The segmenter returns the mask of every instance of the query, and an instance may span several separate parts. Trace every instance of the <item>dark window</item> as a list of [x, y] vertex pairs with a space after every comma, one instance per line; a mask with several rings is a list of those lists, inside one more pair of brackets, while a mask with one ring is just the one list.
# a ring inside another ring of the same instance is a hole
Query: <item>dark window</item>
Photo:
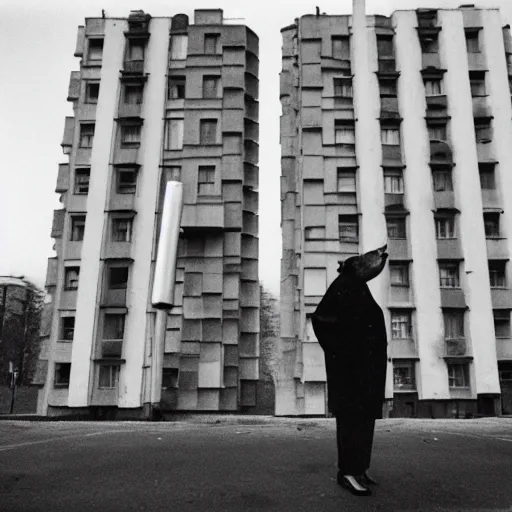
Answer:
[[488, 165], [480, 163], [479, 166], [480, 184], [482, 190], [492, 190], [496, 188], [495, 179], [495, 174], [494, 165]]
[[113, 218], [113, 228], [112, 235], [113, 241], [120, 242], [131, 242], [132, 238], [132, 228], [133, 222], [131, 218]]
[[459, 310], [454, 309], [452, 310], [443, 310], [444, 330], [444, 335], [445, 339], [461, 339], [465, 337], [464, 326], [464, 310]]
[[69, 387], [71, 363], [55, 363], [54, 386], [57, 387]]
[[459, 262], [439, 262], [440, 288], [460, 288], [459, 275]]
[[422, 37], [420, 38], [420, 42], [421, 48], [423, 53], [436, 53], [439, 51], [438, 36], [436, 35], [432, 35], [434, 36]]
[[344, 78], [340, 77], [333, 78], [334, 96], [339, 97], [352, 98], [353, 96], [352, 83], [352, 79], [349, 77]]
[[347, 242], [359, 242], [358, 221], [358, 217], [351, 215], [339, 215], [339, 237], [340, 241]]
[[476, 142], [490, 142], [492, 139], [491, 124], [490, 120], [479, 119], [475, 119], [475, 132]]
[[486, 212], [482, 215], [484, 215], [484, 225], [486, 238], [500, 238], [500, 214], [493, 212]]
[[61, 340], [66, 341], [73, 341], [74, 333], [75, 321], [75, 317], [69, 316], [71, 317], [61, 317]]
[[204, 54], [217, 54], [221, 53], [220, 38], [220, 34], [205, 34], [204, 39]]
[[108, 285], [109, 289], [126, 289], [127, 287], [129, 268], [127, 267], [110, 267], [108, 274]]
[[87, 195], [89, 191], [90, 173], [90, 169], [86, 168], [76, 168], [75, 171], [74, 194], [79, 195]]
[[103, 331], [103, 340], [122, 340], [124, 335], [125, 321], [125, 314], [112, 313], [114, 314], [105, 314], [104, 318]]
[[162, 368], [162, 388], [178, 388], [178, 373], [179, 373], [178, 369], [172, 368]]
[[393, 374], [394, 390], [401, 391], [412, 391], [416, 390], [415, 367], [415, 362], [406, 360], [395, 360], [393, 363]]
[[142, 104], [143, 100], [143, 91], [144, 87], [143, 84], [126, 84], [124, 87], [124, 104], [135, 105]]
[[486, 94], [485, 72], [471, 71], [469, 73], [471, 92], [472, 96], [476, 97], [481, 96], [485, 96]]
[[199, 166], [198, 173], [198, 195], [213, 195], [215, 192], [215, 166]]
[[397, 97], [397, 79], [379, 79], [380, 97]]
[[135, 169], [121, 168], [117, 170], [117, 193], [124, 194], [134, 194], [136, 190], [137, 174], [137, 170]]
[[217, 124], [218, 124], [217, 120], [203, 119], [200, 122], [200, 144], [217, 144]]
[[387, 229], [387, 234], [388, 238], [393, 239], [406, 239], [406, 221], [405, 217], [389, 217], [386, 219]]
[[393, 41], [392, 37], [377, 36], [378, 58], [391, 58], [394, 56]]
[[143, 42], [138, 40], [129, 40], [128, 47], [127, 60], [132, 61], [144, 61], [144, 51], [145, 47]]
[[478, 31], [474, 31], [466, 30], [465, 32], [466, 44], [467, 52], [470, 53], [475, 53], [480, 51], [479, 38], [479, 33]]
[[428, 124], [427, 127], [429, 135], [429, 140], [447, 141], [447, 124]]
[[65, 267], [65, 290], [77, 290], [78, 288], [79, 277], [80, 269], [79, 267]]
[[510, 314], [510, 310], [493, 310], [494, 323], [495, 333], [496, 338], [511, 338]]
[[97, 103], [99, 95], [99, 90], [100, 86], [99, 82], [86, 82], [86, 97], [85, 99], [86, 103]]
[[441, 171], [437, 170], [433, 172], [433, 181], [434, 191], [438, 192], [445, 191], [453, 191], [452, 175], [451, 171], [447, 171], [445, 170]]
[[170, 76], [168, 83], [168, 99], [184, 99], [186, 95], [186, 78], [183, 76]]
[[116, 387], [118, 379], [119, 367], [118, 365], [99, 365], [99, 370], [98, 389], [112, 389]]
[[126, 147], [140, 147], [141, 129], [141, 125], [137, 124], [130, 124], [126, 125], [121, 125], [121, 146]]
[[94, 123], [90, 123], [86, 124], [80, 124], [80, 148], [92, 148], [95, 129]]
[[490, 283], [491, 288], [507, 288], [506, 277], [506, 261], [498, 260], [489, 260], [488, 265], [489, 269], [489, 273]]
[[466, 363], [449, 363], [448, 365], [449, 388], [466, 388], [470, 387], [469, 372], [469, 365]]
[[83, 215], [78, 216], [71, 216], [71, 232], [70, 241], [83, 241], [84, 237], [86, 217], [87, 216]]
[[103, 39], [89, 39], [88, 54], [88, 61], [101, 61], [103, 52]]

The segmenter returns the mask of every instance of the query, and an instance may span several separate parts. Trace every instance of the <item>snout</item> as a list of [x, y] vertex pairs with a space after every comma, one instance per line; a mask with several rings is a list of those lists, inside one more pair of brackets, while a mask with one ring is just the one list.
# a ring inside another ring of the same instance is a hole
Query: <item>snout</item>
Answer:
[[384, 245], [378, 249], [378, 252], [381, 257], [385, 259], [383, 260], [387, 259], [388, 255], [386, 252], [387, 246], [387, 244]]

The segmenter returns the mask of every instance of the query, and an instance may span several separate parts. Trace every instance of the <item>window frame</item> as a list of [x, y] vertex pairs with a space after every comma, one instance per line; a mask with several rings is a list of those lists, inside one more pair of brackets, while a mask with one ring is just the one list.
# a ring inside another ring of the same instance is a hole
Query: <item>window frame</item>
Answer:
[[[384, 194], [400, 195], [404, 195], [405, 191], [404, 177], [402, 169], [396, 169], [384, 168], [383, 172], [384, 184]], [[394, 188], [393, 184], [398, 185], [398, 187]]]
[[[85, 82], [85, 86], [84, 103], [89, 104], [97, 104], [98, 102], [100, 87], [100, 81], [98, 80], [86, 80]], [[91, 93], [91, 87], [97, 87], [97, 93], [96, 97], [91, 96], [90, 91]]]
[[[493, 320], [495, 332], [495, 337], [498, 339], [508, 339], [512, 337], [511, 326], [511, 311], [509, 310], [493, 309]], [[503, 334], [498, 335], [497, 323], [504, 324], [506, 325], [506, 335], [501, 335]], [[501, 314], [506, 311], [506, 315]], [[500, 314], [503, 317], [499, 318]]]
[[[104, 41], [104, 37], [88, 37], [87, 56], [87, 63], [92, 64], [101, 63], [103, 59]], [[97, 45], [97, 49], [101, 48], [100, 54], [99, 58], [91, 58], [91, 46], [93, 47]], [[91, 43], [95, 43], [92, 46]]]
[[[389, 262], [389, 273], [390, 279], [389, 278], [390, 286], [399, 287], [404, 287], [410, 288], [410, 279], [409, 264], [402, 262]], [[404, 278], [399, 281], [395, 281], [392, 276], [400, 274]], [[402, 270], [397, 274], [392, 271], [398, 269]]]
[[[485, 235], [486, 239], [497, 239], [501, 238], [501, 225], [500, 227], [501, 222], [500, 213], [496, 212], [483, 212], [484, 223], [484, 227]], [[488, 228], [491, 224], [493, 227], [492, 232], [489, 232]], [[493, 219], [497, 222], [490, 223], [489, 221]]]
[[[135, 123], [121, 123], [119, 128], [120, 130], [120, 148], [136, 148], [140, 147], [142, 135], [142, 123]], [[134, 130], [137, 136], [137, 140], [126, 140], [129, 130]]]
[[[389, 146], [400, 147], [401, 143], [401, 133], [400, 126], [381, 125], [380, 130], [381, 145], [385, 146]], [[399, 142], [389, 142], [390, 138], [392, 140], [396, 140]], [[391, 138], [390, 133], [397, 134]]]
[[[199, 144], [204, 146], [219, 145], [219, 120], [216, 118], [204, 118], [199, 120]], [[204, 140], [209, 138], [211, 134], [207, 132], [205, 127], [209, 124], [213, 127], [212, 132], [214, 131], [214, 140]]]
[[[452, 362], [447, 363], [448, 377], [448, 381], [449, 389], [470, 389], [470, 377], [469, 364], [465, 362]], [[461, 376], [453, 375], [451, 371], [456, 368], [462, 368], [462, 379], [463, 385], [452, 385], [452, 382]]]
[[[347, 122], [338, 119], [334, 121], [334, 141], [335, 145], [347, 145], [354, 146], [356, 142], [355, 136], [355, 126], [353, 122]], [[350, 134], [348, 138], [346, 134]], [[347, 139], [345, 140], [338, 140], [340, 139]], [[344, 134], [341, 132], [347, 132]]]
[[[452, 170], [440, 169], [432, 169], [432, 180], [433, 188], [434, 192], [453, 192], [453, 179]], [[439, 188], [440, 184], [441, 185], [441, 181], [444, 183], [444, 188]], [[439, 176], [443, 176], [442, 180], [439, 180]]]
[[[204, 36], [203, 45], [204, 55], [217, 55], [222, 54], [221, 37], [221, 33], [205, 33]], [[208, 42], [213, 42], [213, 45], [209, 45]]]
[[[140, 105], [143, 103], [144, 89], [144, 82], [127, 82], [123, 84], [123, 105]], [[128, 89], [134, 89], [132, 90], [139, 89], [135, 95], [133, 91], [129, 93]], [[133, 96], [135, 99], [135, 101], [128, 101], [128, 97], [129, 98]]]
[[[391, 340], [410, 340], [414, 339], [413, 332], [412, 312], [410, 310], [390, 309], [390, 317]], [[399, 331], [399, 336], [394, 335]], [[405, 333], [405, 337], [401, 335]]]
[[[103, 390], [103, 389], [108, 390], [117, 389], [119, 378], [120, 369], [119, 365], [111, 364], [99, 364], [98, 367], [98, 389]], [[107, 368], [109, 369], [108, 384], [111, 384], [106, 386], [104, 384], [102, 387], [102, 369]]]
[[[405, 215], [387, 215], [386, 218], [386, 222], [387, 238], [393, 240], [407, 240], [407, 220]], [[390, 235], [390, 228], [394, 222], [395, 223], [398, 234], [393, 236]]]
[[[101, 335], [101, 342], [110, 341], [124, 341], [124, 336], [126, 332], [126, 313], [105, 313], [103, 316], [103, 321]], [[122, 331], [122, 337], [110, 338], [105, 337], [105, 333], [107, 322], [107, 317], [115, 317], [122, 318], [121, 326], [117, 325], [110, 326], [108, 327], [112, 327], [112, 331], [119, 331], [115, 334], [117, 334]]]
[[[434, 122], [427, 122], [427, 129], [429, 136], [429, 141], [438, 141], [447, 142], [448, 138], [448, 127], [446, 122], [441, 123], [437, 122], [433, 123]], [[437, 131], [438, 130], [442, 131], [441, 137], [433, 137], [433, 131]]]
[[[133, 217], [119, 217], [115, 216], [117, 217], [112, 217], [111, 240], [112, 242], [121, 243], [131, 243], [133, 238]], [[120, 222], [126, 222], [127, 226], [126, 233], [127, 233], [126, 240], [120, 240], [116, 239], [116, 233], [121, 233], [125, 231], [116, 231], [116, 223]]]
[[[86, 167], [75, 167], [74, 174], [74, 178], [73, 195], [88, 195], [90, 186], [90, 168]], [[84, 187], [84, 183], [80, 184], [79, 177], [87, 177], [87, 181], [86, 185], [87, 191], [80, 191], [80, 187]]]
[[[465, 37], [466, 49], [467, 53], [481, 53], [481, 49], [480, 32], [479, 30], [471, 29], [464, 29]], [[476, 49], [471, 47], [471, 44], [476, 43]], [[473, 36], [470, 38], [467, 36]]]
[[186, 76], [182, 75], [171, 75], [168, 77], [167, 92], [167, 100], [178, 100], [186, 98]]
[[[70, 232], [69, 241], [78, 242], [83, 242], [84, 238], [86, 219], [86, 214], [74, 214], [70, 216]], [[78, 231], [78, 236], [76, 235]]]
[[[427, 98], [432, 97], [444, 96], [445, 94], [444, 89], [443, 78], [425, 78], [424, 81], [425, 95]], [[429, 89], [437, 89], [437, 87], [430, 87], [429, 84], [434, 84], [438, 85], [438, 93], [434, 92], [430, 92]]]
[[507, 270], [507, 264], [506, 260], [488, 260], [488, 264], [490, 287], [492, 289], [508, 289]]
[[[219, 99], [222, 97], [221, 90], [221, 76], [217, 75], [203, 75], [202, 86], [202, 99]], [[208, 92], [205, 84], [209, 81], [213, 82], [214, 86]]]
[[[436, 240], [440, 240], [457, 239], [457, 231], [456, 214], [443, 213], [445, 214], [436, 214], [434, 218], [435, 222]], [[440, 236], [442, 235], [440, 227], [440, 223], [444, 223], [445, 236]]]
[[[69, 388], [70, 382], [71, 362], [54, 362], [54, 375], [53, 384], [54, 388]], [[63, 381], [58, 377], [62, 378], [61, 371], [66, 368], [65, 374], [67, 378]]]
[[[345, 243], [359, 243], [359, 218], [357, 215], [343, 214], [339, 214], [338, 217], [338, 238], [340, 242]], [[342, 236], [342, 227], [350, 229], [355, 229], [355, 236]]]
[[[216, 171], [216, 165], [199, 165], [198, 168], [197, 195], [200, 196], [208, 196], [215, 195]], [[207, 181], [202, 180], [202, 176], [207, 178]]]
[[[461, 309], [443, 309], [443, 336], [444, 340], [462, 340], [466, 339], [465, 327], [465, 311]], [[447, 328], [449, 322], [453, 322], [451, 327], [456, 327], [453, 329], [456, 335], [452, 336], [451, 328]]]
[[[394, 392], [401, 391], [414, 392], [417, 390], [416, 377], [416, 363], [414, 360], [402, 359], [394, 359], [393, 362], [393, 388]], [[406, 368], [410, 370], [410, 374], [407, 378], [412, 382], [409, 384], [401, 384], [397, 383], [396, 375], [395, 370], [402, 368]]]
[[[460, 261], [438, 261], [439, 283], [439, 287], [442, 289], [461, 289], [460, 274]], [[452, 282], [452, 280], [454, 284], [450, 286], [448, 283]], [[452, 271], [453, 275], [450, 274]], [[443, 273], [445, 274], [443, 278]]]
[[[75, 324], [76, 318], [75, 316], [61, 316], [60, 330], [59, 334], [60, 334], [58, 341], [63, 342], [72, 342], [74, 337]], [[70, 320], [72, 320], [72, 326], [65, 326], [65, 323]], [[68, 334], [71, 333], [71, 336]]]
[[[79, 144], [80, 148], [88, 149], [92, 149], [94, 141], [95, 127], [95, 122], [86, 122], [80, 123]], [[84, 144], [86, 137], [87, 145]], [[88, 131], [91, 133], [84, 133]]]
[[[79, 286], [80, 266], [65, 266], [64, 269], [64, 291], [77, 291]], [[71, 272], [76, 272], [76, 279], [71, 279], [70, 276]], [[76, 286], [70, 286], [71, 282], [76, 282]]]
[[[333, 78], [333, 98], [353, 98], [353, 82], [351, 76], [337, 76]], [[347, 92], [349, 94], [343, 94]]]

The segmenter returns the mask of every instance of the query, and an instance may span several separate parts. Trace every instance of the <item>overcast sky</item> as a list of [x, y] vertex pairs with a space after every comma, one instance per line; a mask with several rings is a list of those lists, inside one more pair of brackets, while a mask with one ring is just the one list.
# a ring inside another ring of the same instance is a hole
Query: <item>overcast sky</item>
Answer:
[[[281, 111], [279, 99], [279, 74], [281, 66], [281, 28], [294, 22], [295, 18], [307, 13], [314, 14], [316, 4], [326, 14], [350, 14], [353, 0], [326, 1], [322, 0], [285, 0], [269, 3], [258, 1], [244, 2], [240, 0], [175, 1], [140, 0], [132, 3], [121, 0], [89, 0], [85, 2], [72, 2], [64, 0], [0, 0], [0, 275], [23, 275], [39, 286], [44, 287], [47, 258], [53, 256], [53, 241], [50, 237], [53, 210], [61, 207], [55, 192], [58, 164], [68, 161], [60, 146], [65, 116], [73, 116], [72, 105], [66, 101], [70, 71], [79, 69], [79, 59], [73, 56], [78, 26], [84, 24], [85, 17], [100, 17], [103, 8], [108, 16], [127, 17], [130, 10], [141, 9], [153, 16], [172, 16], [178, 13], [187, 13], [193, 21], [193, 8], [223, 8], [225, 18], [238, 18], [258, 34], [260, 41], [260, 225], [260, 277], [266, 288], [278, 296], [279, 292], [281, 247], [280, 214], [280, 167], [279, 118]], [[388, 15], [395, 10], [422, 7], [458, 8], [462, 0], [367, 0], [367, 13]], [[476, 7], [501, 7], [503, 24], [512, 22], [512, 0], [481, 0]]]

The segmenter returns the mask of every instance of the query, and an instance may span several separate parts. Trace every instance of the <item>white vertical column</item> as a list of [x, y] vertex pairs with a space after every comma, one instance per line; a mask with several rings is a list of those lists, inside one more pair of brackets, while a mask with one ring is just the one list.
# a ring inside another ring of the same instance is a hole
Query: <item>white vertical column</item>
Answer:
[[148, 311], [153, 242], [155, 235], [155, 215], [160, 175], [161, 150], [164, 127], [164, 111], [170, 22], [169, 18], [153, 18], [150, 23], [150, 36], [146, 50], [145, 70], [149, 75], [145, 86], [141, 117], [144, 119], [141, 144], [139, 151], [141, 168], [135, 204], [136, 215], [134, 222], [133, 263], [131, 267], [131, 277], [126, 301], [129, 312], [126, 321], [123, 349], [126, 362], [121, 370], [119, 386], [119, 407], [134, 408], [141, 406], [142, 381], [145, 345], [146, 323], [149, 319]]
[[464, 258], [465, 278], [463, 279], [466, 302], [469, 306], [466, 337], [470, 339], [474, 361], [476, 393], [499, 393], [494, 330], [482, 205], [477, 156], [467, 54], [466, 48], [462, 13], [458, 11], [439, 11], [439, 18], [443, 28], [440, 34], [441, 63], [448, 70], [445, 76], [445, 85], [448, 96], [448, 113], [451, 117], [451, 133], [453, 154], [456, 165], [454, 169], [454, 191], [457, 203], [461, 205], [460, 224], [461, 244]]
[[107, 19], [105, 23], [105, 36], [102, 62], [100, 91], [96, 111], [95, 131], [91, 159], [91, 174], [87, 204], [87, 215], [81, 257], [80, 273], [77, 300], [68, 402], [68, 407], [83, 407], [88, 405], [91, 362], [97, 323], [97, 306], [99, 290], [101, 262], [100, 261], [105, 219], [105, 209], [107, 199], [112, 136], [114, 131], [113, 126], [116, 114], [119, 84], [119, 71], [122, 66], [126, 21]]
[[[380, 115], [380, 100], [378, 80], [374, 71], [378, 68], [374, 30], [367, 27], [364, 0], [354, 0], [353, 5], [351, 48], [352, 54], [351, 64], [354, 76], [353, 82], [354, 98], [356, 152], [359, 169], [359, 202], [361, 213], [361, 253], [375, 249], [385, 244], [387, 239], [386, 224], [384, 214], [384, 188], [381, 164], [382, 156], [379, 119]], [[369, 283], [370, 288], [377, 302], [384, 308], [387, 292], [382, 275]]]
[[404, 172], [404, 177], [406, 196], [406, 207], [410, 213], [410, 231], [408, 235], [410, 239], [412, 259], [412, 284], [416, 309], [415, 335], [420, 359], [417, 380], [419, 399], [440, 399], [449, 397], [447, 371], [444, 362], [439, 356], [443, 348], [443, 323], [437, 264], [437, 247], [432, 209], [434, 203], [431, 180], [429, 139], [425, 121], [426, 103], [424, 86], [421, 72], [422, 66], [422, 58], [417, 29], [416, 11], [395, 12], [396, 50], [397, 69], [400, 73], [398, 88], [399, 109], [403, 118], [402, 129], [404, 156], [407, 167]]

